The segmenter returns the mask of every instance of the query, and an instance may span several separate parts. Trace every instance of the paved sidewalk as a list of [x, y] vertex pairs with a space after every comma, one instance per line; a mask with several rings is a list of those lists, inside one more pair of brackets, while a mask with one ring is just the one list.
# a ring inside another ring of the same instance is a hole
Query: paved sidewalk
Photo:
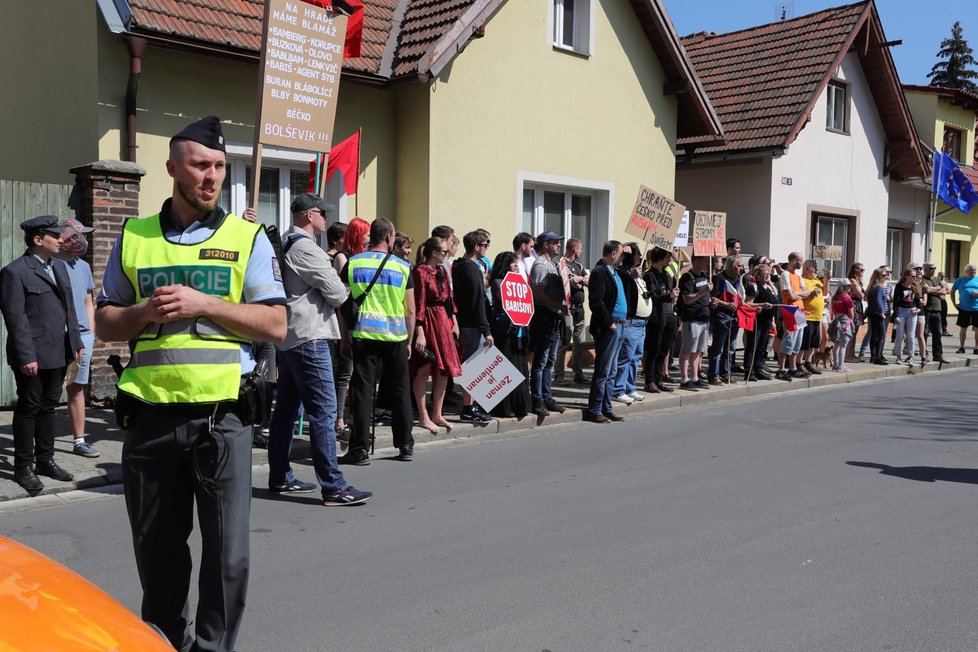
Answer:
[[[940, 372], [939, 365], [932, 362], [924, 366], [852, 364], [853, 373], [843, 374], [827, 370], [822, 375], [789, 383], [776, 380], [733, 384], [692, 393], [677, 391], [673, 393], [647, 394], [645, 400], [628, 406], [615, 404], [615, 411], [628, 419], [645, 418], [655, 410], [687, 406], [700, 406], [720, 401], [817, 387], [926, 373]], [[72, 439], [60, 433], [55, 442], [55, 460], [75, 476], [75, 481], [64, 483], [45, 477], [41, 478], [45, 486], [42, 496], [80, 489], [103, 491], [105, 487], [121, 483], [121, 466], [122, 432], [116, 427], [113, 411], [91, 407], [87, 414], [88, 440], [102, 453], [99, 458], [89, 459], [72, 454]], [[416, 427], [413, 434], [418, 444], [430, 442], [498, 434], [556, 424], [580, 422], [587, 404], [588, 386], [555, 386], [555, 397], [569, 408], [564, 414], [553, 413], [550, 417], [540, 418], [530, 415], [522, 419], [497, 419], [480, 426], [458, 423], [450, 435], [442, 428], [437, 436]], [[0, 411], [0, 502], [30, 497], [27, 493], [13, 481], [13, 448], [11, 430], [12, 410]], [[944, 337], [945, 358], [951, 363], [941, 366], [941, 370], [978, 366], [978, 355], [956, 353], [958, 337]], [[390, 428], [377, 426], [376, 457], [395, 455]], [[308, 438], [300, 436], [293, 447], [293, 458], [301, 459], [309, 456]], [[58, 412], [58, 433], [70, 432], [66, 411], [63, 406]], [[253, 449], [254, 465], [267, 464], [267, 455], [264, 449]], [[449, 419], [455, 420], [448, 405]], [[969, 334], [968, 346], [974, 343]]]

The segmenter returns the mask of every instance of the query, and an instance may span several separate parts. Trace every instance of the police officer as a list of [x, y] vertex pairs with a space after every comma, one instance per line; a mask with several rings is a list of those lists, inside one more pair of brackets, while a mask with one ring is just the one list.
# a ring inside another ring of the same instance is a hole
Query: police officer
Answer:
[[[254, 340], [280, 341], [286, 333], [285, 297], [274, 251], [262, 227], [227, 213], [217, 205], [226, 171], [224, 140], [219, 119], [212, 115], [186, 127], [171, 139], [166, 169], [173, 181], [173, 193], [156, 216], [126, 221], [108, 261], [96, 314], [96, 334], [101, 341], [132, 341], [135, 348], [118, 384], [117, 415], [126, 435], [122, 456], [124, 487], [143, 595], [141, 616], [159, 627], [177, 649], [233, 651], [245, 603], [249, 568], [249, 514], [251, 490], [251, 424], [258, 415], [246, 413], [238, 392], [249, 385], [255, 365], [250, 343]], [[192, 528], [195, 496], [203, 543], [194, 639], [191, 635], [188, 597], [192, 564], [188, 540]]]
[[381, 384], [390, 395], [391, 422], [394, 446], [399, 449], [398, 460], [409, 461], [413, 459], [412, 412], [408, 366], [414, 329], [415, 311], [413, 284], [408, 262], [389, 254], [395, 238], [394, 224], [384, 218], [377, 218], [371, 223], [369, 250], [350, 258], [339, 277], [350, 286], [352, 300], [362, 296], [358, 317], [350, 324], [342, 309], [340, 318], [344, 350], [352, 354], [354, 367], [351, 385], [351, 397], [354, 420], [348, 453], [337, 461], [342, 464], [369, 465], [369, 431], [373, 400], [373, 391], [377, 381], [378, 365], [382, 363]]

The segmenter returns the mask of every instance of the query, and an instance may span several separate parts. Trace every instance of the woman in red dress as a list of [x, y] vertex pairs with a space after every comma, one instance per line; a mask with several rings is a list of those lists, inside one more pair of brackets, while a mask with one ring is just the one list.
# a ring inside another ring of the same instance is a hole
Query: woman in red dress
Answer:
[[[419, 426], [426, 428], [433, 434], [437, 434], [439, 426], [443, 426], [450, 432], [453, 426], [442, 415], [448, 377], [454, 377], [462, 374], [456, 343], [459, 332], [450, 282], [443, 263], [449, 251], [448, 244], [439, 237], [431, 237], [422, 244], [418, 253], [418, 263], [412, 272], [415, 296], [416, 312], [414, 347], [410, 360], [412, 375], [412, 387], [419, 414]], [[428, 376], [432, 376], [432, 407], [430, 417], [426, 408], [425, 388]]]

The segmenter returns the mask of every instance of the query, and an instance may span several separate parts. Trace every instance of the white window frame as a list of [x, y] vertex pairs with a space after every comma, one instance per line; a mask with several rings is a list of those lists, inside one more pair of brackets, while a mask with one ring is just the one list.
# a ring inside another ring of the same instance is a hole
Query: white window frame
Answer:
[[564, 44], [564, 22], [565, 0], [550, 0], [548, 20], [548, 31], [550, 43], [555, 49], [587, 56], [593, 55], [595, 50], [595, 32], [594, 28], [595, 0], [574, 0], [573, 27], [574, 32], [571, 45]]
[[[314, 160], [314, 153], [263, 147], [261, 165], [262, 169], [277, 168], [279, 172], [279, 186], [278, 227], [282, 233], [291, 226], [290, 206], [292, 201], [290, 181], [291, 170], [308, 170], [309, 163]], [[247, 207], [247, 195], [252, 180], [246, 176], [246, 168], [253, 164], [252, 146], [238, 143], [227, 143], [226, 148], [228, 169], [227, 173], [230, 179], [231, 192], [230, 211], [239, 216]], [[338, 175], [326, 184], [325, 200], [337, 207], [338, 218], [342, 221], [347, 222], [347, 196], [341, 192]]]
[[[826, 129], [832, 132], [849, 135], [850, 131], [850, 87], [848, 83], [843, 80], [837, 79], [831, 79], [826, 87]], [[834, 111], [835, 103], [835, 95], [840, 92], [843, 93], [843, 114], [841, 117], [841, 127], [835, 126], [837, 116]]]
[[[614, 204], [615, 183], [596, 180], [519, 171], [517, 175], [516, 214], [515, 226], [517, 232], [523, 231], [523, 198], [524, 190], [533, 190], [535, 194], [531, 234], [535, 237], [542, 232], [544, 223], [543, 194], [547, 192], [564, 193], [563, 222], [561, 236], [582, 238], [584, 246], [583, 263], [586, 267], [593, 265], [599, 257], [603, 243], [611, 238], [614, 231], [614, 223], [611, 208]], [[591, 233], [585, 234], [571, 233], [571, 195], [582, 195], [591, 197]]]

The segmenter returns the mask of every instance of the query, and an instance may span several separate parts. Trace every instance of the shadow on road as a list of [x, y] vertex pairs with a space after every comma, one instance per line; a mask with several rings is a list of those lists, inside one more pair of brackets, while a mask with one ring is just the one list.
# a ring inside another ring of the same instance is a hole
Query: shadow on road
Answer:
[[934, 467], [924, 466], [894, 467], [883, 464], [857, 461], [846, 461], [847, 465], [867, 468], [878, 469], [881, 474], [924, 482], [934, 482], [939, 481], [978, 484], [978, 469]]

